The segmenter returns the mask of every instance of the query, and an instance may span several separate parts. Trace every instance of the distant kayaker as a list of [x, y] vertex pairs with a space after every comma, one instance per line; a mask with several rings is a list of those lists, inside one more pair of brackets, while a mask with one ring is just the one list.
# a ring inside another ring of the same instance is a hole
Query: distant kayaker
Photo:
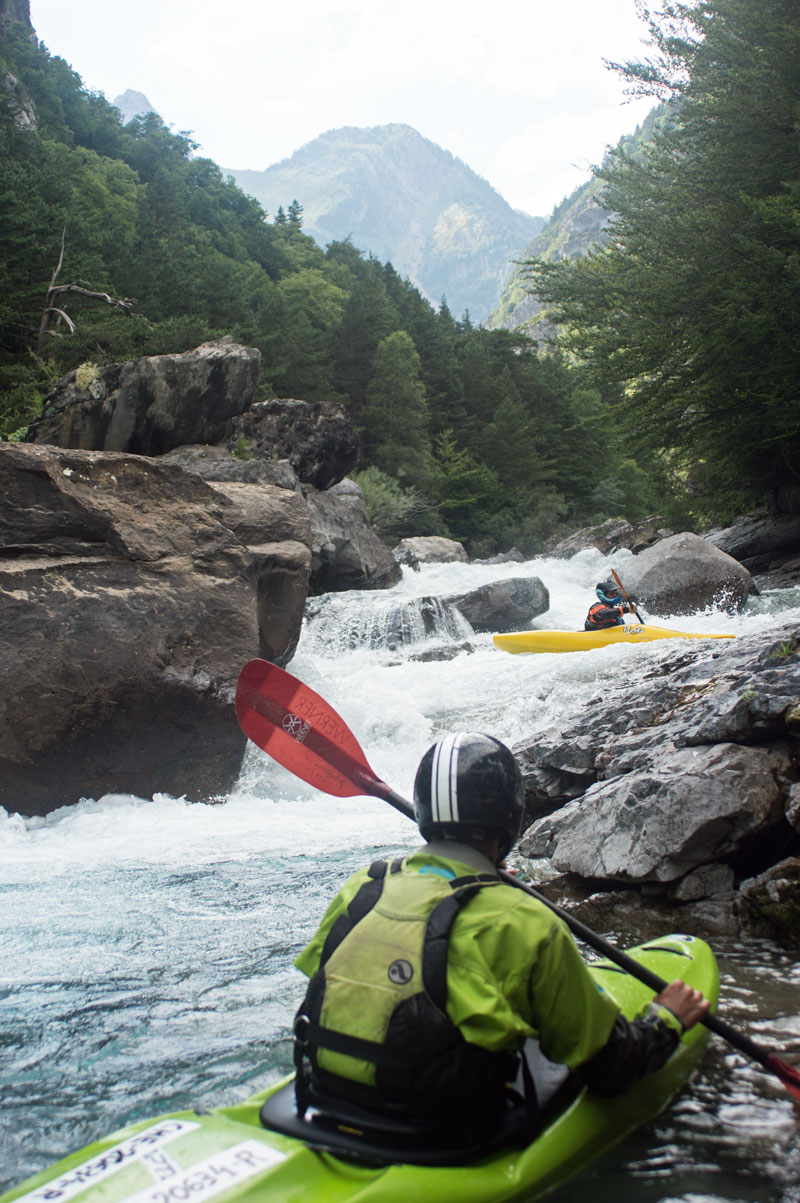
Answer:
[[[521, 773], [511, 751], [497, 739], [481, 733], [464, 733], [438, 741], [421, 759], [414, 786], [415, 816], [426, 844], [409, 856], [391, 862], [377, 861], [353, 875], [329, 905], [318, 932], [294, 962], [311, 980], [295, 1019], [296, 1093], [300, 1114], [312, 1105], [336, 1112], [337, 1102], [432, 1127], [489, 1121], [507, 1107], [508, 1085], [518, 1072], [525, 1038], [536, 1037], [546, 1058], [570, 1068], [593, 1091], [606, 1096], [619, 1093], [666, 1062], [679, 1043], [680, 1034], [699, 1020], [709, 1006], [700, 993], [676, 979], [631, 1022], [595, 983], [566, 924], [545, 905], [496, 875], [517, 838], [525, 808]], [[535, 1123], [536, 1087], [523, 1071], [525, 1101], [519, 1103], [520, 1123]]]
[[624, 614], [635, 614], [639, 618], [635, 597], [629, 596], [627, 600], [623, 598], [620, 590], [614, 581], [610, 579], [597, 584], [595, 592], [599, 600], [590, 607], [585, 623], [585, 630], [597, 630], [610, 628], [624, 623]]

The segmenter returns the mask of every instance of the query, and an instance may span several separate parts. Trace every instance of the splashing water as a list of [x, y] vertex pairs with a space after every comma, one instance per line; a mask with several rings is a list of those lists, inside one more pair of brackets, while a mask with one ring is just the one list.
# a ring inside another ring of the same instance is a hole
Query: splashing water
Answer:
[[[0, 1190], [131, 1120], [189, 1106], [230, 1104], [262, 1088], [292, 1067], [288, 1033], [304, 984], [291, 963], [347, 874], [376, 856], [403, 853], [419, 843], [415, 827], [394, 810], [372, 798], [335, 799], [320, 795], [251, 746], [236, 788], [222, 805], [203, 805], [161, 795], [148, 799], [108, 795], [31, 820], [0, 810]], [[352, 728], [377, 775], [410, 798], [415, 767], [426, 747], [442, 734], [472, 727], [514, 742], [558, 724], [623, 673], [628, 680], [669, 654], [669, 644], [613, 645], [587, 654], [512, 656], [495, 650], [490, 635], [476, 634], [444, 599], [497, 580], [538, 575], [550, 591], [551, 609], [530, 625], [578, 630], [594, 597], [594, 584], [616, 567], [624, 579], [625, 552], [609, 558], [590, 550], [568, 560], [538, 560], [529, 564], [424, 566], [387, 592], [330, 595], [311, 600], [300, 646], [290, 669], [330, 701]], [[636, 1203], [740, 1203], [752, 1200], [800, 1203], [800, 1148], [796, 1113], [775, 1081], [714, 1041], [698, 1078], [660, 1120], [638, 1133], [593, 1172], [553, 1198], [556, 1203], [595, 1203], [624, 1195]], [[800, 1046], [796, 1001], [800, 972], [790, 956], [768, 943], [721, 940], [715, 946], [723, 971], [725, 1016], [785, 1053]], [[746, 634], [800, 613], [800, 590], [781, 590], [755, 599], [736, 617], [716, 610], [658, 623], [689, 630]], [[463, 650], [446, 661], [426, 658], [446, 648]]]

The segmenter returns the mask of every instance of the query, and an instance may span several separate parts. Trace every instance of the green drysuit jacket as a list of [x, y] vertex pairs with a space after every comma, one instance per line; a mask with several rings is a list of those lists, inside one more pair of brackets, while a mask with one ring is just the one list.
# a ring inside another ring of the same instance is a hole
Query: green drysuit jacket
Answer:
[[[592, 1058], [607, 1042], [620, 1009], [592, 978], [567, 926], [542, 903], [508, 884], [482, 888], [456, 917], [449, 939], [447, 1013], [467, 1041], [493, 1051], [520, 1049], [526, 1037], [537, 1037], [546, 1056], [573, 1069]], [[449, 879], [496, 871], [490, 861], [473, 847], [451, 841], [433, 841], [406, 859], [402, 872], [439, 874]], [[318, 932], [293, 963], [310, 978], [317, 971], [327, 933], [368, 878], [366, 867], [353, 875], [329, 905]]]

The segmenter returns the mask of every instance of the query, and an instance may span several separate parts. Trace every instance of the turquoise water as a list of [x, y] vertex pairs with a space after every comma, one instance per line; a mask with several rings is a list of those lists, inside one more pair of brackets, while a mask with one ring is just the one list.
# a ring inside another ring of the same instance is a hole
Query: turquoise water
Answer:
[[[415, 847], [417, 831], [400, 814], [374, 799], [336, 799], [318, 795], [252, 748], [235, 791], [220, 805], [196, 805], [180, 799], [105, 796], [33, 820], [0, 811], [0, 1190], [130, 1120], [192, 1105], [234, 1103], [268, 1084], [290, 1068], [289, 1025], [303, 982], [290, 963], [314, 929], [329, 898], [349, 872], [372, 858]], [[551, 590], [552, 608], [536, 625], [578, 627], [591, 598], [591, 586], [609, 564], [595, 552], [574, 559], [497, 567], [446, 565], [408, 574], [394, 591], [317, 599], [292, 669], [326, 697], [352, 727], [376, 772], [408, 797], [418, 757], [439, 734], [470, 725], [512, 741], [559, 721], [621, 671], [639, 673], [665, 652], [657, 646], [622, 647], [571, 656], [515, 657], [494, 651], [489, 636], [469, 636], [475, 650], [444, 663], [412, 660], [420, 645], [389, 649], [380, 642], [392, 608], [426, 595], [455, 593], [503, 576], [539, 574]], [[665, 1114], [624, 1144], [615, 1155], [554, 1197], [557, 1203], [592, 1203], [625, 1197], [633, 1203], [800, 1203], [799, 1115], [778, 1083], [715, 1039], [697, 1078]], [[724, 1015], [762, 1041], [800, 1060], [799, 971], [794, 959], [768, 942], [715, 942], [723, 973]], [[711, 613], [691, 619], [691, 629], [740, 632], [768, 626], [798, 605], [796, 593], [765, 597], [738, 619]], [[428, 643], [461, 641], [464, 631], [444, 629]]]

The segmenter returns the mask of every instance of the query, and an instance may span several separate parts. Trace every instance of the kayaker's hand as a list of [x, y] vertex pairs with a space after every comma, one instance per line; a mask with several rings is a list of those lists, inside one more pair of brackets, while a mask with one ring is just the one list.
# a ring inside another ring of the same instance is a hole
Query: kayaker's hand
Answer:
[[656, 1003], [665, 1007], [675, 1015], [687, 1030], [694, 1026], [708, 1011], [710, 1004], [700, 991], [693, 989], [677, 978], [667, 986], [655, 999]]

